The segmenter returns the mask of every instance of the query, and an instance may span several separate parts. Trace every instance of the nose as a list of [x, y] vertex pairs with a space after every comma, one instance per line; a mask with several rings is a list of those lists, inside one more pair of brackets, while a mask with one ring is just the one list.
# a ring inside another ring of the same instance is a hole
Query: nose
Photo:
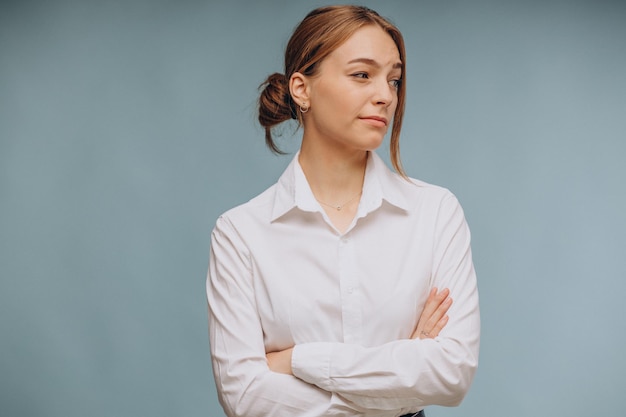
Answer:
[[378, 105], [389, 106], [392, 102], [396, 94], [396, 90], [385, 77], [381, 77], [376, 83], [376, 89], [374, 97], [374, 102]]

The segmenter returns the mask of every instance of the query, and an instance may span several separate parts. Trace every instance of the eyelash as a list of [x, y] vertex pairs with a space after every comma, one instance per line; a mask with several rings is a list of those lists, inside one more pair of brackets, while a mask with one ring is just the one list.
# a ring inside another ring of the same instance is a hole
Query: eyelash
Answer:
[[[369, 74], [365, 72], [358, 72], [351, 75], [354, 76], [352, 77], [363, 79], [369, 79]], [[394, 80], [390, 80], [390, 82], [394, 88], [398, 89], [403, 81], [400, 79], [392, 79]]]

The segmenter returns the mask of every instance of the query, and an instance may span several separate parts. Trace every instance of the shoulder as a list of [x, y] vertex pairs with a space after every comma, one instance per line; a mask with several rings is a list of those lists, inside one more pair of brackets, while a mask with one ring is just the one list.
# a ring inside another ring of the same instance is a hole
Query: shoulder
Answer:
[[439, 196], [443, 198], [447, 197], [454, 196], [452, 192], [448, 189], [442, 186], [426, 182], [422, 180], [414, 178], [409, 177], [408, 180], [403, 178], [399, 175], [395, 174], [398, 182], [404, 184], [407, 189], [407, 192], [411, 193], [422, 194], [426, 194], [435, 196]]
[[439, 207], [443, 205], [458, 204], [456, 196], [446, 187], [430, 183], [420, 179], [410, 177], [405, 178], [398, 174], [390, 171], [389, 174], [390, 178], [388, 183], [392, 183], [396, 191], [404, 197], [409, 209], [422, 208], [425, 206], [434, 207]]
[[410, 178], [410, 183], [405, 181], [413, 191], [414, 204], [411, 206], [416, 213], [425, 212], [429, 212], [435, 224], [439, 227], [446, 227], [454, 225], [458, 226], [466, 223], [464, 210], [455, 194], [447, 188], [422, 181], [416, 179]]
[[226, 229], [237, 229], [251, 223], [269, 223], [275, 199], [277, 184], [274, 184], [255, 197], [244, 203], [230, 209], [221, 214], [216, 221], [215, 230]]
[[372, 178], [370, 184], [375, 196], [377, 188], [382, 195], [383, 199], [395, 206], [410, 212], [438, 206], [443, 200], [450, 199], [455, 199], [454, 195], [446, 188], [426, 182], [417, 178], [405, 177], [391, 170], [383, 160], [376, 154], [372, 152], [371, 157], [372, 164], [368, 166], [369, 174], [366, 172], [366, 183], [368, 178]]

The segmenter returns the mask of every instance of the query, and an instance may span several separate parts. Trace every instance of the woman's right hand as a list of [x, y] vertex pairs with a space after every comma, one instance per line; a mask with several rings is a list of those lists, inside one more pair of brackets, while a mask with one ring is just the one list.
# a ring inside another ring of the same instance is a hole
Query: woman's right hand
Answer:
[[434, 338], [438, 336], [440, 331], [444, 328], [448, 321], [447, 312], [452, 304], [452, 300], [449, 296], [449, 289], [446, 288], [439, 292], [437, 288], [433, 288], [430, 293], [419, 319], [416, 328], [411, 336], [411, 339], [417, 339]]

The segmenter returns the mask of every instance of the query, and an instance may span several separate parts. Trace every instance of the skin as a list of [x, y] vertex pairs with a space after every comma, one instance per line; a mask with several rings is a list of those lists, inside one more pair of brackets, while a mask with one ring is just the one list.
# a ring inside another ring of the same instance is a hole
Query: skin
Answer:
[[[379, 147], [391, 123], [397, 104], [397, 83], [401, 79], [400, 56], [397, 48], [391, 37], [378, 26], [371, 25], [361, 28], [320, 63], [318, 73], [310, 77], [295, 72], [290, 79], [290, 91], [296, 103], [310, 109], [303, 115], [303, 135], [299, 161], [315, 196], [318, 200], [333, 205], [341, 205], [360, 192], [362, 188], [368, 152]], [[358, 197], [340, 211], [324, 206], [329, 218], [338, 231], [343, 233], [350, 225], [355, 215], [359, 200]]]
[[[295, 102], [302, 107], [310, 109], [303, 113], [303, 136], [299, 159], [300, 164], [317, 200], [332, 205], [340, 205], [358, 195], [362, 188], [368, 152], [379, 147], [392, 121], [397, 104], [397, 86], [402, 77], [400, 55], [392, 38], [378, 26], [370, 25], [359, 29], [320, 63], [318, 73], [309, 77], [295, 72], [290, 79], [290, 92]], [[438, 290], [433, 287], [410, 339], [436, 338], [448, 322], [447, 312], [452, 304], [448, 289]], [[359, 203], [359, 198], [355, 198], [339, 211], [321, 204], [332, 223], [340, 233], [344, 233], [352, 223]], [[291, 363], [293, 347], [285, 350], [265, 354], [271, 371], [292, 375]]]

